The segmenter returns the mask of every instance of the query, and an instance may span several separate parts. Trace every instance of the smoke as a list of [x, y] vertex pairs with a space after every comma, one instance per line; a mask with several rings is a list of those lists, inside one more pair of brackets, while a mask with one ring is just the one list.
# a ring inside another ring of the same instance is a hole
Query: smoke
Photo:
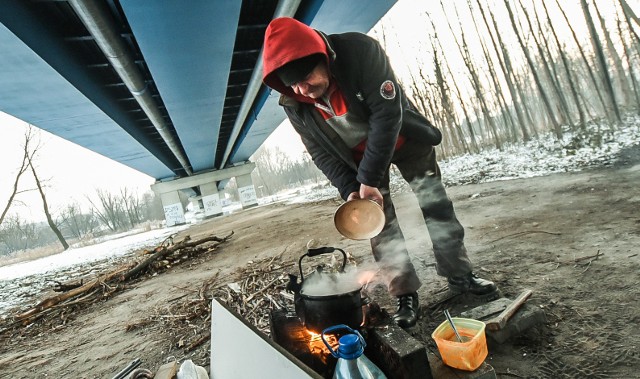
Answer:
[[362, 285], [357, 280], [358, 274], [355, 268], [350, 266], [345, 269], [345, 272], [332, 273], [324, 272], [315, 272], [305, 277], [302, 287], [302, 294], [310, 296], [327, 296], [347, 293], [360, 289]]

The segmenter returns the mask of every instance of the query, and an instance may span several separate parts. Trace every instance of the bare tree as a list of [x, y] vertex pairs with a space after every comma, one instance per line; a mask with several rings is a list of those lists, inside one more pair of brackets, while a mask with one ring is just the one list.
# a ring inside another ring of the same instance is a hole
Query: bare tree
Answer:
[[542, 98], [548, 116], [552, 123], [557, 138], [562, 138], [562, 131], [556, 118], [549, 98], [543, 85], [539, 74], [538, 74], [536, 66], [528, 48], [522, 38], [521, 33], [516, 24], [515, 17], [508, 0], [503, 1], [508, 12], [512, 27], [527, 61], [541, 98]]
[[[549, 48], [549, 44], [543, 32], [543, 28], [536, 7], [534, 7], [534, 11], [537, 22], [540, 41], [534, 32], [531, 34], [539, 54], [539, 59], [548, 79], [556, 99], [558, 99], [560, 113], [562, 122], [569, 124], [573, 129], [574, 126], [567, 100], [561, 87], [560, 80], [553, 57]], [[534, 30], [530, 16], [525, 7], [520, 4], [530, 30]]]
[[615, 87], [619, 89], [622, 95], [623, 105], [628, 105], [631, 100], [631, 88], [628, 80], [627, 79], [625, 70], [623, 66], [622, 59], [614, 45], [604, 18], [601, 13], [597, 5], [597, 2], [592, 2], [601, 27], [602, 34], [606, 43], [608, 55], [612, 62], [615, 69], [615, 75], [613, 79], [616, 83]]
[[120, 201], [125, 212], [131, 228], [138, 224], [142, 221], [141, 199], [131, 192], [131, 190], [125, 187], [120, 189]]
[[[33, 175], [38, 191], [42, 200], [43, 209], [49, 226], [56, 236], [62, 245], [64, 250], [68, 249], [69, 245], [63, 235], [54, 221], [50, 213], [48, 203], [44, 191], [43, 186], [38, 176], [34, 166], [33, 159], [33, 155], [29, 159], [29, 166]], [[37, 146], [34, 150], [34, 155], [37, 150]]]
[[25, 136], [23, 147], [23, 153], [21, 163], [19, 167], [13, 182], [12, 191], [6, 204], [5, 207], [0, 215], [0, 225], [3, 222], [7, 214], [17, 195], [26, 191], [19, 191], [19, 182], [22, 175], [27, 171], [29, 167], [29, 163], [31, 158], [34, 153], [30, 151], [29, 146], [30, 142], [34, 137], [34, 131], [30, 125], [25, 132]]
[[586, 118], [578, 94], [578, 86], [572, 75], [568, 58], [554, 27], [546, 4], [542, 1], [542, 5], [545, 12], [547, 23], [549, 26], [555, 41], [562, 63], [566, 78], [570, 88], [573, 99], [579, 115], [579, 121], [580, 127], [584, 130], [586, 126]]
[[4, 245], [4, 250], [9, 253], [25, 250], [29, 248], [31, 242], [37, 240], [37, 235], [36, 224], [24, 221], [18, 214], [8, 216], [5, 220], [5, 222], [0, 230], [0, 240]]
[[[469, 51], [467, 40], [461, 24], [460, 25], [461, 37], [459, 42], [451, 25], [447, 19], [448, 26], [451, 31], [457, 46], [463, 58], [463, 60], [469, 72], [471, 83], [483, 114], [484, 120], [488, 123], [495, 145], [498, 149], [502, 149], [502, 142], [498, 133], [498, 129], [492, 116], [488, 101], [485, 97], [485, 92], [478, 74], [478, 70], [473, 62], [473, 60]], [[440, 1], [441, 9], [446, 13], [444, 5], [442, 1]], [[458, 14], [457, 8], [455, 8], [456, 14]]]
[[87, 197], [87, 199], [91, 204], [93, 212], [103, 225], [112, 231], [116, 231], [120, 230], [122, 226], [121, 213], [121, 206], [117, 198], [109, 192], [98, 189], [96, 193], [99, 203], [99, 207], [95, 204], [91, 198]]
[[[492, 81], [496, 96], [497, 102], [500, 108], [500, 112], [505, 120], [505, 124], [510, 125], [505, 129], [510, 137], [511, 142], [515, 142], [517, 139], [516, 123], [514, 119], [504, 95], [504, 92], [498, 79], [498, 75], [495, 68], [494, 62], [484, 41], [484, 38], [479, 38], [479, 42], [482, 49], [489, 72], [489, 76]], [[481, 31], [475, 17], [475, 14], [473, 6], [470, 0], [467, 0], [467, 4], [472, 15], [472, 19], [476, 32], [479, 37], [481, 36]]]
[[[604, 113], [610, 118], [609, 115], [610, 112], [606, 104], [604, 97], [601, 92], [599, 82], [596, 77], [596, 75], [588, 58], [585, 52], [575, 31], [571, 25], [571, 22], [568, 17], [566, 13], [560, 4], [559, 0], [556, 0], [556, 4], [567, 24], [572, 35], [574, 42], [575, 42], [579, 52], [592, 84], [592, 88], [594, 89], [603, 108]], [[584, 98], [584, 92], [583, 95]]]
[[60, 223], [61, 227], [64, 227], [68, 234], [80, 239], [94, 232], [94, 231], [97, 226], [97, 221], [92, 213], [82, 213], [80, 206], [76, 203], [72, 203], [60, 212]]
[[[630, 48], [627, 43], [627, 40], [623, 31], [623, 27], [622, 22], [618, 13], [618, 9], [616, 9], [617, 18], [616, 23], [617, 28], [619, 37], [622, 44], [623, 51], [626, 63], [629, 70], [629, 74], [634, 96], [635, 98], [636, 106], [640, 111], [640, 95], [638, 81], [635, 74], [634, 66], [632, 62], [632, 53]], [[631, 26], [627, 24], [627, 27]]]
[[614, 113], [617, 121], [621, 121], [621, 116], [611, 78], [609, 74], [609, 69], [601, 43], [586, 0], [580, 0], [580, 2], [585, 20], [587, 24], [591, 41], [601, 74], [601, 79], [603, 80], [609, 100], [610, 106]]
[[[528, 141], [530, 137], [525, 120], [524, 115], [519, 97], [515, 87], [510, 68], [510, 63], [507, 49], [502, 44], [500, 39], [501, 50], [498, 47], [498, 43], [492, 32], [482, 5], [480, 0], [476, 1], [486, 28], [490, 37], [494, 51], [503, 74], [504, 79], [507, 85], [512, 103], [515, 110], [523, 140]], [[499, 40], [500, 38], [499, 32], [495, 30]]]

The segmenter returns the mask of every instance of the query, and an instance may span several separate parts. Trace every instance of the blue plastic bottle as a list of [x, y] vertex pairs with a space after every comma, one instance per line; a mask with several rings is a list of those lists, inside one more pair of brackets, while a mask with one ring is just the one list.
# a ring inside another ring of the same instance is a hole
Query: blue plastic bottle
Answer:
[[[366, 343], [360, 332], [342, 324], [327, 328], [322, 333], [322, 340], [334, 357], [338, 358], [337, 364], [333, 375], [333, 379], [386, 379], [385, 374], [370, 360], [363, 354]], [[331, 347], [325, 338], [325, 334], [343, 329], [349, 331], [349, 334], [343, 335], [339, 340], [339, 346], [337, 352]]]

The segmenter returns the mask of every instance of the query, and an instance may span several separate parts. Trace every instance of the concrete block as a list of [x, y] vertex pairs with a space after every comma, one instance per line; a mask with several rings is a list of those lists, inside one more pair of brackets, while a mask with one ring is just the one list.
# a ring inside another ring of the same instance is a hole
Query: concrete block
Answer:
[[439, 356], [431, 353], [428, 353], [428, 360], [431, 368], [432, 378], [437, 379], [497, 379], [496, 373], [492, 366], [491, 366], [485, 362], [474, 371], [467, 371], [455, 369], [445, 365]]
[[390, 322], [373, 328], [368, 331], [367, 338], [367, 347], [364, 354], [371, 359], [389, 378], [400, 379], [433, 379], [428, 359], [425, 346], [393, 322]]
[[546, 315], [542, 309], [532, 304], [523, 304], [521, 308], [515, 313], [502, 330], [494, 331], [487, 331], [488, 342], [494, 342], [501, 344], [510, 339], [521, 334], [525, 331], [532, 327], [546, 323]]
[[507, 298], [499, 298], [499, 299], [492, 301], [461, 313], [460, 317], [473, 319], [482, 321], [486, 321], [493, 317], [494, 317], [501, 313], [501, 312], [513, 301]]
[[[518, 310], [509, 320], [503, 329], [498, 331], [494, 331], [486, 330], [486, 335], [489, 343], [493, 342], [501, 344], [515, 336], [519, 335], [531, 327], [542, 324], [546, 322], [546, 315], [542, 309], [532, 304], [524, 303]], [[482, 321], [486, 321], [500, 314], [513, 300], [506, 298], [501, 298], [496, 300], [461, 313], [460, 317], [476, 319]]]

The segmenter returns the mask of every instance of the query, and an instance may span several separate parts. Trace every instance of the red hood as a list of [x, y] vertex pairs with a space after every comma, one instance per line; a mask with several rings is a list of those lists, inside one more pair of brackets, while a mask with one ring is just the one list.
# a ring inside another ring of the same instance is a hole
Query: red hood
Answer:
[[263, 56], [263, 82], [270, 87], [285, 95], [304, 101], [308, 101], [309, 99], [296, 96], [290, 87], [286, 87], [275, 73], [277, 69], [294, 60], [313, 54], [321, 53], [328, 59], [326, 51], [327, 49], [326, 44], [322, 36], [316, 31], [310, 27], [292, 18], [283, 17], [272, 20], [266, 30], [265, 34]]

